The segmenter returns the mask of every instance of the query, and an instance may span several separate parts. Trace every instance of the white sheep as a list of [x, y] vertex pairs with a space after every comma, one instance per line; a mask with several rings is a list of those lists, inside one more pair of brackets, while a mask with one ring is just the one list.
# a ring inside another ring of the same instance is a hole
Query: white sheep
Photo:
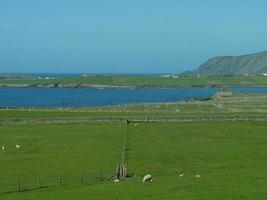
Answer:
[[2, 150], [5, 150], [5, 146], [2, 146]]
[[20, 149], [20, 145], [16, 145], [16, 148], [19, 149]]
[[198, 174], [194, 177], [198, 178], [202, 177]]
[[185, 175], [183, 174], [178, 175], [181, 177], [182, 177]]
[[119, 181], [119, 179], [117, 179], [113, 180], [114, 183], [118, 183]]
[[152, 177], [152, 175], [148, 174], [149, 175], [145, 175], [143, 179], [143, 183], [150, 182], [153, 180]]

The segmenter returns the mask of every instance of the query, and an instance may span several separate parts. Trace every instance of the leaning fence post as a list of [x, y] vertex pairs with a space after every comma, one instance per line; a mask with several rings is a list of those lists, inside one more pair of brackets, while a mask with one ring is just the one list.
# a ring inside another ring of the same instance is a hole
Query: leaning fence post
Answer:
[[20, 178], [18, 175], [17, 179], [18, 187], [18, 192], [20, 192], [21, 191], [21, 187]]
[[41, 179], [39, 175], [38, 177], [38, 183], [40, 189], [41, 187]]

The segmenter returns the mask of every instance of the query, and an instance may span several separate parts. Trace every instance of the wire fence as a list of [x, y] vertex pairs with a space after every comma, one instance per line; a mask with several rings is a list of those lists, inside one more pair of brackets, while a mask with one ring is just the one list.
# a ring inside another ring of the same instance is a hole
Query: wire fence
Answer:
[[84, 117], [70, 118], [72, 117], [64, 118], [39, 118], [31, 119], [31, 118], [3, 119], [0, 120], [0, 125], [4, 125], [27, 124], [60, 124], [81, 123], [125, 123], [126, 121], [131, 122], [138, 122], [142, 123], [147, 122], [173, 122], [196, 121], [253, 121], [267, 121], [267, 114], [257, 114], [253, 115], [241, 114], [230, 115], [224, 114], [214, 114], [210, 115], [209, 113], [204, 115], [191, 115], [169, 116], [152, 116], [146, 117], [138, 116], [116, 117], [103, 116], [101, 117]]
[[128, 125], [129, 121], [127, 120], [126, 128], [125, 133], [123, 137], [122, 152], [122, 158], [121, 163], [116, 168], [107, 170], [101, 170], [101, 169], [94, 173], [85, 171], [62, 173], [50, 173], [32, 174], [22, 175], [16, 176], [8, 174], [1, 174], [0, 181], [0, 194], [28, 191], [45, 188], [58, 186], [65, 185], [71, 185], [84, 184], [89, 185], [98, 184], [116, 179], [125, 178], [127, 173], [127, 166], [126, 162], [127, 158], [127, 153], [126, 155], [127, 149]]
[[69, 173], [53, 173], [45, 174], [45, 173], [38, 175], [25, 175], [14, 177], [1, 177], [0, 184], [0, 194], [19, 192], [31, 191], [32, 190], [45, 188], [58, 186], [65, 185], [73, 185], [84, 184], [88, 185], [99, 184], [104, 182], [111, 181], [115, 175], [115, 171], [106, 171], [100, 170], [96, 173], [84, 172], [84, 171]]

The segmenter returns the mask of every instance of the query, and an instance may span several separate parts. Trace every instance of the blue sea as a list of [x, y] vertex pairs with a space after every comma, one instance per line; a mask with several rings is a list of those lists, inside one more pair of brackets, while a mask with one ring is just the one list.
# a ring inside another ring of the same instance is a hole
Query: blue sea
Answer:
[[[85, 88], [8, 88], [2, 87], [0, 90], [0, 107], [40, 107], [44, 108], [59, 107], [87, 107], [98, 106], [115, 105], [139, 103], [148, 103], [173, 102], [185, 100], [207, 98], [221, 89], [215, 87], [209, 88], [200, 87], [198, 88], [152, 88], [130, 89], [115, 89], [117, 88], [109, 89]], [[236, 87], [231, 89], [233, 92], [262, 93], [267, 93], [267, 87]]]

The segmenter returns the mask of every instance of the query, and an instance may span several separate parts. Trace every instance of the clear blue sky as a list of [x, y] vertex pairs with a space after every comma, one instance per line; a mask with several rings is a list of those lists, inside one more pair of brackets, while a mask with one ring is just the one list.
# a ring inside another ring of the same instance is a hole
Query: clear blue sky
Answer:
[[196, 68], [210, 57], [221, 55], [238, 55], [267, 50], [267, 0], [261, 0], [134, 0], [0, 0], [0, 72], [56, 72], [133, 73], [175, 73]]

